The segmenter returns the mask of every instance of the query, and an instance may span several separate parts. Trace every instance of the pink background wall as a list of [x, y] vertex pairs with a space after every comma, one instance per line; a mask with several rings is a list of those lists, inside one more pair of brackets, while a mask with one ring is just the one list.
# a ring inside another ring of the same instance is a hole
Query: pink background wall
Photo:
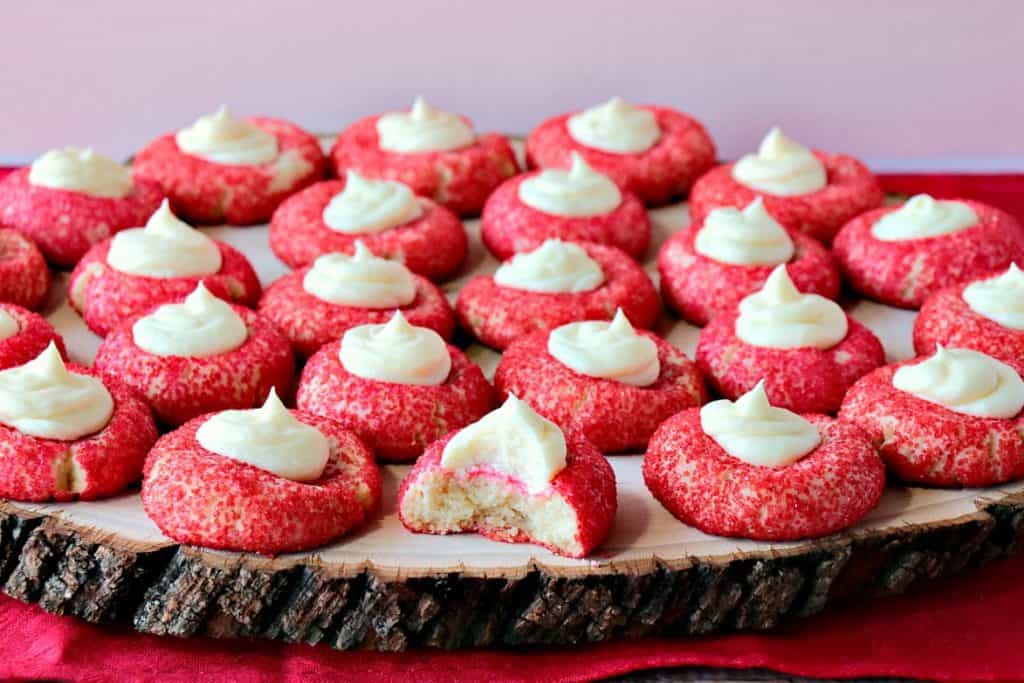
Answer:
[[985, 163], [1011, 165], [1024, 156], [1024, 47], [1024, 1], [988, 0], [974, 2], [865, 0], [832, 3], [819, 0], [673, 2], [669, 0], [519, 0], [496, 3], [478, 0], [366, 1], [358, 3], [274, 2], [220, 2], [209, 0], [73, 2], [0, 0], [0, 40], [5, 58], [0, 73], [0, 160], [25, 160], [50, 147], [66, 144], [92, 145], [109, 154], [125, 155], [161, 131], [175, 129], [224, 101], [240, 113], [266, 113], [291, 118], [315, 131], [335, 130], [361, 115], [405, 106], [417, 92], [441, 106], [470, 115], [480, 128], [524, 132], [546, 115], [595, 103], [617, 93], [631, 100], [669, 104], [694, 113], [708, 124], [724, 155], [734, 156], [752, 147], [766, 128], [776, 122], [808, 144], [856, 153], [872, 160], [960, 160], [985, 156]]

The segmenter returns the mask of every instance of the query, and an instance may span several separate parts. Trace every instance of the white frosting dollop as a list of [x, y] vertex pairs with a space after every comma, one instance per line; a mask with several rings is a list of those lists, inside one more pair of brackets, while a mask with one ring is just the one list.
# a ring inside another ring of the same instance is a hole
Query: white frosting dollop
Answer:
[[978, 224], [978, 217], [974, 210], [966, 203], [957, 201], [937, 200], [926, 194], [919, 194], [910, 198], [898, 209], [884, 215], [871, 226], [871, 233], [877, 239], [883, 241], [900, 241], [927, 238], [956, 232]]
[[389, 229], [412, 221], [422, 216], [423, 210], [413, 191], [407, 186], [397, 181], [366, 179], [355, 170], [349, 170], [346, 174], [345, 186], [341, 192], [335, 195], [325, 207], [322, 213], [323, 222], [334, 231], [346, 234], [373, 233]]
[[784, 467], [798, 461], [814, 450], [821, 442], [821, 436], [817, 428], [810, 422], [794, 412], [770, 405], [762, 379], [756, 386], [733, 402], [726, 399], [710, 402], [700, 409], [701, 429], [730, 455], [750, 464], [769, 467]]
[[222, 264], [222, 255], [216, 243], [204, 234], [177, 218], [171, 211], [166, 198], [148, 220], [145, 227], [119, 231], [113, 238], [107, 256], [107, 263], [114, 269], [128, 274], [159, 278], [198, 277], [218, 272]]
[[381, 149], [401, 153], [411, 153], [452, 150], [465, 147], [474, 143], [476, 136], [472, 127], [462, 116], [433, 108], [421, 97], [417, 97], [409, 112], [393, 112], [380, 116], [376, 123], [379, 145]]
[[827, 186], [827, 174], [824, 166], [811, 150], [785, 136], [778, 127], [773, 127], [762, 141], [756, 154], [745, 155], [733, 166], [732, 175], [734, 180], [755, 190], [776, 196], [791, 196], [807, 194]]
[[636, 332], [622, 311], [618, 309], [612, 321], [585, 321], [566, 324], [551, 331], [548, 338], [547, 349], [550, 355], [570, 369], [588, 376], [614, 380], [634, 386], [648, 386], [656, 381], [660, 373], [660, 365], [657, 346], [653, 340]]
[[585, 110], [568, 118], [567, 127], [570, 136], [580, 144], [607, 152], [620, 154], [639, 153], [651, 148], [661, 136], [661, 130], [654, 113], [647, 109], [634, 106], [618, 97], [615, 97], [605, 103]]
[[218, 164], [235, 165], [257, 165], [272, 161], [278, 157], [279, 145], [276, 136], [247, 121], [234, 117], [225, 105], [214, 113], [202, 116], [190, 126], [178, 132], [175, 137], [178, 147], [186, 153]]
[[455, 434], [442, 451], [441, 466], [449, 470], [464, 471], [482, 467], [508, 475], [521, 482], [533, 493], [549, 488], [552, 480], [566, 467], [567, 447], [563, 432], [557, 425], [536, 413], [530, 406], [513, 395], [509, 396], [502, 406]]
[[4, 310], [0, 309], [0, 341], [11, 337], [18, 333], [20, 329], [20, 325], [16, 319]]
[[400, 310], [396, 312], [388, 323], [363, 325], [348, 329], [342, 337], [339, 353], [339, 359], [346, 370], [356, 376], [377, 381], [411, 385], [438, 385], [444, 383], [450, 372], [452, 363], [450, 354], [442, 337], [430, 329], [409, 324]]
[[315, 481], [322, 476], [330, 455], [330, 446], [326, 437], [317, 429], [298, 420], [287, 410], [272, 388], [269, 395], [262, 407], [248, 410], [228, 410], [217, 413], [204, 422], [196, 432], [196, 440], [207, 451], [249, 464], [287, 479], [302, 482]]
[[742, 210], [730, 207], [717, 208], [710, 211], [695, 238], [694, 247], [697, 252], [718, 262], [739, 265], [775, 265], [788, 262], [794, 254], [794, 246], [788, 232], [764, 210], [762, 197], [758, 197]]
[[845, 313], [836, 302], [816, 294], [806, 294], [799, 292], [788, 275], [785, 265], [779, 265], [773, 270], [760, 291], [747, 296], [739, 303], [739, 315], [735, 324], [735, 335], [745, 343], [762, 347], [783, 349], [809, 347], [827, 349], [838, 343], [847, 335], [848, 321]]
[[132, 326], [133, 339], [136, 346], [151, 355], [201, 358], [229, 352], [238, 348], [247, 340], [248, 332], [245, 323], [229, 304], [211, 294], [201, 281], [194, 291], [186, 297], [182, 303], [165, 304], [158, 307], [153, 312], [138, 319]]
[[114, 411], [113, 397], [98, 378], [71, 372], [67, 369], [55, 344], [51, 343], [39, 356], [23, 365], [0, 371], [0, 422], [30, 436], [65, 441], [71, 441], [99, 431], [107, 425]]
[[892, 384], [896, 389], [963, 414], [988, 418], [1011, 418], [1016, 416], [1024, 405], [1024, 382], [1013, 368], [983, 353], [966, 349], [946, 349], [939, 345], [933, 355], [920, 362], [900, 367], [893, 375]]
[[614, 181], [590, 167], [579, 153], [573, 152], [570, 169], [546, 169], [522, 182], [518, 189], [518, 197], [525, 204], [540, 211], [557, 216], [582, 217], [606, 214], [616, 209], [622, 203], [622, 193]]
[[962, 298], [973, 311], [1007, 328], [1015, 330], [1024, 330], [1024, 274], [1014, 262], [1006, 272], [994, 277], [974, 282], [965, 287], [962, 293]]
[[96, 197], [115, 198], [122, 198], [129, 194], [133, 186], [133, 182], [130, 168], [107, 157], [96, 153], [91, 149], [79, 149], [72, 146], [48, 151], [32, 163], [29, 173], [29, 181], [32, 185], [82, 193]]
[[509, 260], [501, 264], [494, 274], [494, 282], [500, 286], [523, 290], [550, 293], [576, 293], [590, 291], [600, 286], [606, 280], [599, 264], [589, 256], [583, 248], [576, 244], [556, 239], [548, 239], [532, 251], [517, 253]]
[[361, 241], [357, 239], [352, 256], [340, 253], [329, 253], [318, 257], [303, 279], [303, 290], [326, 302], [346, 306], [380, 309], [404, 307], [412, 302], [416, 295], [416, 285], [412, 274], [402, 263], [375, 256]]

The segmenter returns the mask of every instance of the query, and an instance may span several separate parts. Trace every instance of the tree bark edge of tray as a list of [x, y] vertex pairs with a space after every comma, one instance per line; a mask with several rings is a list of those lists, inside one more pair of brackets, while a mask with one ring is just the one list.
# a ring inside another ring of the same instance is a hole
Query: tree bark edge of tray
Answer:
[[978, 512], [943, 521], [834, 536], [776, 552], [708, 558], [690, 557], [659, 563], [637, 572], [628, 566], [587, 576], [556, 576], [540, 566], [513, 575], [473, 576], [461, 573], [407, 577], [370, 568], [351, 575], [318, 564], [276, 564], [272, 561], [181, 546], [146, 546], [98, 529], [79, 528], [9, 503], [0, 503], [0, 581], [5, 594], [49, 611], [98, 623], [129, 623], [140, 632], [172, 636], [258, 637], [351, 649], [402, 650], [412, 647], [506, 647], [593, 642], [650, 635], [695, 635], [735, 629], [768, 629], [788, 619], [816, 614], [828, 604], [855, 597], [869, 599], [904, 591], [912, 585], [981, 565], [1019, 550], [1024, 540], [1024, 491], [978, 501]]

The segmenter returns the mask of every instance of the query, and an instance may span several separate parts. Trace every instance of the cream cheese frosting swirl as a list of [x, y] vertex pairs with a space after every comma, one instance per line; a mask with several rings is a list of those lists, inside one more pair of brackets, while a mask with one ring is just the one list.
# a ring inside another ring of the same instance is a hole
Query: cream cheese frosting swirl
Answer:
[[225, 457], [249, 464], [287, 479], [300, 482], [310, 482], [321, 478], [330, 456], [330, 446], [326, 437], [317, 429], [299, 421], [282, 403], [272, 388], [269, 395], [262, 407], [248, 410], [228, 410], [217, 413], [204, 422], [196, 432], [197, 442], [206, 450]]
[[216, 242], [179, 219], [171, 211], [165, 198], [157, 211], [150, 217], [144, 227], [125, 230], [116, 233], [111, 243], [106, 262], [114, 269], [128, 274], [159, 278], [195, 277], [214, 274], [220, 270], [222, 263], [222, 256]]
[[114, 411], [114, 400], [101, 380], [91, 376], [70, 372], [65, 365], [55, 344], [51, 343], [39, 356], [23, 365], [0, 371], [0, 422], [24, 434], [34, 437], [64, 441], [72, 441], [102, 430], [108, 423]]
[[739, 315], [735, 323], [735, 334], [741, 341], [755, 346], [783, 349], [810, 347], [821, 349], [830, 348], [844, 339], [848, 330], [848, 322], [845, 312], [835, 302], [816, 294], [806, 294], [799, 292], [788, 275], [785, 265], [779, 265], [771, 273], [761, 290], [742, 299], [739, 305]]
[[335, 195], [325, 207], [322, 213], [322, 218], [327, 227], [339, 233], [348, 234], [375, 233], [396, 227], [417, 219], [424, 213], [417, 198], [409, 187], [397, 181], [367, 179], [354, 170], [349, 170], [346, 174], [345, 186], [341, 192]]
[[917, 363], [900, 367], [894, 374], [892, 380], [893, 387], [923, 400], [940, 405], [958, 413], [987, 418], [1011, 418], [1019, 414], [1024, 404], [1024, 382], [1013, 368], [983, 353], [966, 349], [946, 349], [939, 345], [933, 355]]
[[979, 219], [974, 210], [964, 202], [937, 200], [926, 194], [919, 194], [909, 199], [898, 209], [884, 215], [871, 226], [871, 233], [877, 239], [883, 241], [901, 241], [926, 238], [953, 233], [976, 225]]
[[0, 340], [4, 340], [13, 336], [19, 332], [20, 326], [17, 320], [3, 309], [0, 309]]
[[547, 348], [550, 355], [570, 369], [588, 376], [613, 380], [634, 386], [643, 387], [654, 383], [660, 375], [660, 365], [657, 346], [653, 340], [636, 332], [622, 311], [618, 309], [613, 321], [585, 321], [566, 324], [551, 331], [548, 338]]
[[370, 380], [410, 385], [439, 385], [445, 382], [451, 370], [451, 357], [445, 342], [435, 331], [427, 328], [410, 325], [400, 311], [396, 311], [389, 323], [363, 325], [351, 328], [344, 333], [339, 350], [339, 359], [342, 365], [349, 373]]
[[498, 267], [494, 275], [494, 280], [499, 286], [522, 290], [549, 293], [577, 293], [591, 291], [603, 284], [605, 277], [600, 265], [579, 245], [556, 239], [548, 239], [532, 251], [518, 253]]
[[558, 426], [536, 413], [530, 406], [512, 394], [501, 407], [461, 430], [450, 439], [442, 451], [441, 466], [447, 470], [468, 471], [481, 467], [506, 474], [525, 484], [528, 490], [536, 492], [549, 488], [551, 482], [567, 465], [567, 446], [564, 434]]
[[772, 406], [769, 402], [762, 379], [756, 386], [733, 402], [726, 399], [710, 402], [700, 409], [701, 430], [710, 437], [730, 455], [750, 464], [768, 467], [784, 467], [800, 460], [814, 450], [821, 442], [821, 435], [813, 424], [799, 415], [786, 409]]
[[567, 128], [570, 135], [575, 141], [588, 147], [611, 153], [622, 154], [638, 153], [648, 150], [657, 142], [662, 133], [654, 112], [628, 103], [617, 96], [604, 103], [568, 117]]
[[608, 177], [597, 172], [576, 152], [572, 152], [570, 169], [546, 169], [520, 183], [517, 196], [525, 204], [547, 214], [570, 217], [583, 217], [607, 214], [619, 207], [622, 201], [621, 189]]
[[1024, 331], [1024, 274], [1014, 262], [1004, 273], [994, 277], [973, 282], [965, 287], [962, 293], [962, 298], [969, 308], [980, 315], [1010, 329]]
[[380, 148], [389, 151], [401, 153], [414, 153], [460, 149], [474, 143], [476, 138], [473, 128], [459, 115], [435, 109], [427, 103], [423, 97], [417, 97], [409, 112], [394, 112], [382, 115], [377, 119], [376, 128]]
[[326, 302], [339, 305], [377, 309], [400, 308], [412, 303], [416, 296], [416, 284], [412, 274], [402, 263], [375, 256], [361, 241], [357, 239], [352, 256], [339, 253], [324, 254], [316, 259], [312, 267], [303, 278], [303, 290]]
[[102, 155], [96, 153], [91, 149], [79, 149], [72, 146], [48, 151], [32, 163], [29, 173], [29, 181], [31, 185], [81, 193], [96, 197], [111, 198], [123, 198], [131, 192], [133, 184], [130, 168]]
[[273, 161], [279, 155], [279, 144], [276, 136], [249, 122], [235, 117], [231, 114], [225, 105], [214, 113], [202, 116], [190, 126], [178, 132], [175, 137], [177, 145], [183, 152], [215, 163], [227, 165], [258, 165]]
[[761, 197], [757, 197], [748, 206], [741, 210], [730, 207], [716, 208], [709, 212], [702, 227], [698, 232], [694, 241], [695, 251], [717, 262], [738, 265], [754, 266], [759, 265], [775, 265], [788, 262], [793, 256], [795, 250], [793, 242], [786, 230], [766, 212]]
[[152, 312], [136, 320], [132, 327], [132, 333], [134, 344], [147, 353], [158, 356], [172, 356], [202, 358], [230, 352], [240, 347], [248, 337], [247, 325], [228, 303], [212, 295], [200, 281], [194, 291], [185, 298], [183, 302], [161, 305]]
[[778, 127], [773, 127], [762, 141], [757, 153], [744, 156], [732, 167], [732, 176], [734, 180], [754, 190], [777, 196], [797, 196], [817, 191], [827, 185], [827, 175], [824, 165], [810, 150], [784, 135]]

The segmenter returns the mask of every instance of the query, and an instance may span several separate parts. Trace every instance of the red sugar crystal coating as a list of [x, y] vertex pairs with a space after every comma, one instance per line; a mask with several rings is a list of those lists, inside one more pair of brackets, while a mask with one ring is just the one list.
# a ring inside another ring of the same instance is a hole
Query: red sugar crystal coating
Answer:
[[194, 291], [200, 281], [213, 294], [227, 301], [249, 307], [255, 307], [261, 295], [261, 287], [255, 272], [247, 259], [241, 252], [222, 242], [215, 241], [221, 253], [222, 265], [216, 274], [198, 277], [158, 278], [128, 274], [110, 267], [107, 262], [111, 240], [95, 246], [85, 255], [71, 274], [68, 295], [72, 307], [82, 315], [89, 328], [99, 336], [105, 336], [125, 319], [149, 310], [159, 304], [178, 301]]
[[14, 304], [0, 303], [0, 310], [8, 314], [18, 323], [19, 329], [13, 336], [0, 340], [0, 370], [22, 365], [37, 357], [51, 342], [55, 343], [62, 357], [66, 358], [66, 352], [62, 338], [50, 324], [41, 316]]
[[339, 360], [340, 340], [323, 347], [309, 359], [301, 375], [296, 400], [299, 408], [334, 420], [354, 432], [372, 448], [380, 460], [388, 462], [404, 462], [417, 458], [429, 444], [452, 430], [461, 428], [479, 419], [494, 406], [494, 391], [479, 368], [455, 347], [448, 346], [453, 368], [443, 384], [431, 386], [408, 385], [365, 379], [347, 371]]
[[634, 258], [641, 259], [649, 246], [651, 230], [649, 218], [642, 202], [632, 192], [623, 192], [622, 203], [610, 213], [593, 216], [577, 217], [556, 216], [528, 206], [519, 199], [518, 192], [521, 183], [538, 172], [515, 177], [504, 183], [489, 197], [483, 211], [481, 226], [481, 237], [488, 250], [500, 260], [506, 260], [516, 253], [531, 250], [550, 238], [576, 242], [594, 242], [618, 247]]
[[859, 378], [885, 362], [884, 350], [878, 338], [866, 327], [847, 315], [848, 333], [839, 343], [828, 349], [808, 347], [785, 349], [766, 348], [747, 344], [736, 336], [734, 328], [739, 312], [735, 309], [715, 317], [701, 332], [696, 351], [696, 363], [713, 389], [722, 396], [734, 400], [751, 389], [762, 379], [766, 380], [765, 388], [771, 404], [799, 413], [836, 413], [848, 388]]
[[246, 409], [262, 405], [272, 387], [282, 396], [288, 396], [295, 370], [293, 355], [288, 341], [273, 324], [251, 310], [238, 306], [231, 306], [246, 324], [249, 336], [239, 348], [218, 355], [201, 358], [153, 355], [138, 347], [134, 341], [131, 325], [143, 315], [131, 317], [110, 332], [99, 347], [93, 366], [105, 376], [117, 378], [134, 388], [145, 397], [157, 418], [162, 424], [176, 426], [205, 413], [229, 409]]
[[221, 164], [185, 153], [177, 145], [174, 132], [159, 137], [138, 153], [133, 162], [134, 178], [149, 180], [159, 185], [169, 198], [175, 214], [195, 223], [244, 225], [266, 222], [279, 204], [289, 195], [323, 177], [326, 166], [326, 161], [316, 138], [291, 122], [265, 117], [246, 117], [246, 121], [276, 136], [280, 155], [293, 152], [310, 164], [308, 171], [282, 187], [274, 185], [276, 160], [262, 164], [246, 165]]
[[546, 168], [550, 167], [569, 168], [572, 151], [577, 152], [596, 170], [610, 177], [621, 187], [633, 193], [648, 205], [663, 204], [674, 198], [684, 196], [695, 180], [714, 165], [716, 157], [714, 142], [700, 122], [680, 112], [663, 107], [643, 106], [654, 114], [663, 134], [653, 147], [642, 152], [621, 154], [602, 151], [579, 143], [569, 133], [566, 122], [573, 114], [565, 114], [546, 120], [530, 133], [527, 140], [527, 153], [530, 164], [534, 167]]
[[454, 213], [430, 200], [421, 198], [422, 216], [412, 221], [383, 231], [358, 234], [342, 233], [327, 227], [321, 214], [332, 198], [344, 188], [345, 180], [332, 180], [315, 184], [285, 201], [274, 214], [270, 227], [270, 245], [275, 254], [287, 265], [296, 268], [311, 264], [320, 255], [333, 252], [351, 254], [358, 239], [376, 256], [402, 261], [411, 271], [438, 283], [448, 279], [459, 270], [467, 254], [467, 236], [461, 223]]
[[[929, 356], [933, 354], [937, 344], [950, 348], [964, 348], [979, 351], [995, 358], [1011, 366], [1020, 374], [1024, 375], [1024, 331], [1009, 328], [974, 311], [962, 298], [962, 294], [968, 283], [962, 283], [939, 291], [927, 298], [914, 322], [913, 335], [914, 347], [918, 355]], [[1001, 274], [997, 272], [989, 275], [994, 276]]]
[[365, 522], [380, 504], [381, 476], [369, 449], [355, 435], [329, 420], [300, 411], [291, 411], [297, 419], [318, 429], [330, 442], [330, 458], [320, 479], [312, 482], [295, 482], [252, 465], [207, 451], [196, 441], [196, 431], [211, 415], [198, 417], [159, 439], [146, 460], [141, 496], [146, 513], [166, 535], [181, 543], [235, 551], [256, 552], [269, 555], [307, 550], [325, 545]]
[[703, 381], [695, 365], [679, 350], [649, 332], [640, 332], [655, 341], [661, 366], [660, 375], [654, 383], [645, 387], [636, 387], [616, 381], [588, 376], [568, 368], [547, 352], [548, 331], [540, 331], [517, 340], [504, 353], [495, 374], [495, 383], [502, 401], [510, 392], [528, 403], [540, 414], [567, 430], [578, 429], [601, 453], [610, 453], [643, 450], [654, 431], [664, 420], [681, 410], [702, 404], [707, 397]]
[[32, 241], [13, 229], [0, 229], [0, 302], [7, 302], [32, 310], [38, 309], [46, 300], [51, 280], [51, 275], [44, 258], [39, 250]]
[[[158, 436], [150, 410], [134, 391], [120, 382], [102, 379], [114, 401], [114, 411], [108, 424], [99, 432], [71, 441], [60, 441], [29, 436], [0, 423], [0, 497], [24, 501], [50, 501], [89, 500], [115, 495], [139, 479], [146, 455]], [[67, 364], [69, 372], [98, 377], [98, 373], [77, 364]]]
[[549, 330], [567, 323], [585, 320], [611, 320], [620, 306], [634, 327], [653, 328], [660, 314], [660, 301], [653, 283], [640, 266], [619, 249], [599, 244], [581, 243], [581, 247], [600, 265], [606, 281], [596, 289], [579, 293], [543, 293], [498, 286], [492, 276], [478, 276], [469, 281], [459, 294], [455, 305], [460, 324], [483, 343], [500, 350], [524, 335], [540, 330]]
[[[264, 293], [258, 305], [259, 312], [274, 323], [284, 333], [300, 356], [307, 357], [329, 342], [339, 340], [347, 329], [364, 324], [382, 324], [390, 321], [395, 308], [379, 309], [332, 304], [309, 293], [303, 288], [303, 279], [311, 267], [306, 267], [279, 278]], [[443, 292], [422, 276], [414, 275], [416, 295], [412, 302], [400, 309], [410, 325], [431, 328], [448, 341], [452, 337], [455, 327], [455, 316]]]
[[[702, 222], [693, 224], [666, 241], [659, 253], [658, 264], [662, 293], [668, 305], [683, 318], [696, 325], [703, 326], [716, 316], [736, 307], [744, 297], [759, 290], [773, 270], [773, 266], [746, 266], [719, 262], [697, 252], [694, 247], [695, 236], [704, 227]], [[840, 276], [834, 260], [828, 250], [817, 241], [797, 231], [789, 231], [794, 247], [794, 255], [786, 266], [786, 271], [799, 291], [835, 299], [839, 296]]]
[[901, 391], [892, 386], [892, 378], [897, 368], [921, 361], [921, 358], [876, 369], [851, 386], [840, 411], [838, 419], [859, 427], [868, 437], [892, 472], [904, 481], [939, 486], [977, 487], [994, 485], [1024, 477], [1024, 439], [1021, 435], [1024, 419], [1019, 415], [1011, 419], [985, 418], [962, 414]]
[[764, 206], [768, 213], [787, 228], [801, 231], [825, 243], [830, 242], [845, 223], [862, 212], [879, 207], [884, 200], [884, 195], [876, 178], [862, 162], [850, 156], [813, 152], [824, 165], [827, 175], [827, 185], [817, 191], [798, 196], [778, 196], [757, 191], [742, 184], [732, 178], [733, 163], [718, 166], [700, 178], [695, 184], [691, 193], [689, 209], [694, 223], [703, 222], [710, 210], [724, 206], [742, 209], [759, 196], [763, 197]]
[[33, 240], [47, 260], [62, 268], [71, 268], [93, 246], [123, 229], [142, 226], [159, 206], [164, 194], [156, 183], [136, 178], [132, 190], [125, 198], [95, 197], [84, 193], [31, 185], [29, 178], [30, 168], [23, 168], [9, 174], [0, 181], [0, 224], [17, 230]]
[[513, 149], [505, 137], [495, 134], [480, 134], [472, 145], [455, 150], [414, 153], [397, 153], [380, 148], [376, 129], [377, 115], [357, 121], [339, 135], [330, 153], [336, 175], [343, 177], [348, 169], [355, 169], [365, 177], [400, 181], [409, 186], [418, 195], [429, 198], [462, 216], [479, 214], [488, 195], [507, 178], [516, 174], [519, 170]]
[[902, 241], [880, 241], [871, 234], [872, 227], [882, 216], [900, 207], [887, 207], [866, 213], [847, 223], [836, 237], [833, 250], [842, 272], [854, 289], [865, 296], [893, 306], [916, 309], [937, 290], [1008, 267], [1011, 262], [1024, 263], [1024, 228], [1010, 215], [996, 208], [970, 200], [960, 200], [971, 206], [980, 218], [977, 225], [952, 233], [926, 238]]
[[613, 469], [604, 457], [581, 434], [566, 433], [567, 451], [566, 466], [551, 482], [551, 495], [562, 497], [575, 514], [578, 530], [575, 538], [579, 552], [543, 543], [529, 535], [522, 529], [490, 525], [483, 521], [460, 528], [438, 528], [419, 524], [408, 516], [403, 504], [406, 495], [418, 487], [424, 486], [424, 478], [437, 473], [453, 479], [495, 478], [506, 482], [509, 487], [524, 489], [523, 484], [505, 474], [483, 467], [477, 467], [466, 472], [450, 471], [441, 466], [441, 456], [448, 441], [454, 436], [454, 432], [430, 445], [401, 484], [398, 497], [398, 511], [400, 520], [406, 528], [415, 533], [449, 534], [454, 533], [478, 533], [492, 540], [509, 543], [529, 543], [544, 546], [553, 553], [574, 557], [585, 557], [604, 541], [610, 531], [617, 507], [616, 481]]
[[828, 535], [854, 525], [878, 504], [885, 482], [885, 466], [863, 434], [855, 427], [822, 415], [802, 415], [820, 431], [823, 442], [807, 456], [790, 465], [779, 468], [750, 464], [729, 454], [701, 429], [699, 408], [681, 412], [665, 422], [653, 436], [643, 462], [644, 481], [656, 499], [678, 519], [709, 534], [767, 541], [790, 541]]

